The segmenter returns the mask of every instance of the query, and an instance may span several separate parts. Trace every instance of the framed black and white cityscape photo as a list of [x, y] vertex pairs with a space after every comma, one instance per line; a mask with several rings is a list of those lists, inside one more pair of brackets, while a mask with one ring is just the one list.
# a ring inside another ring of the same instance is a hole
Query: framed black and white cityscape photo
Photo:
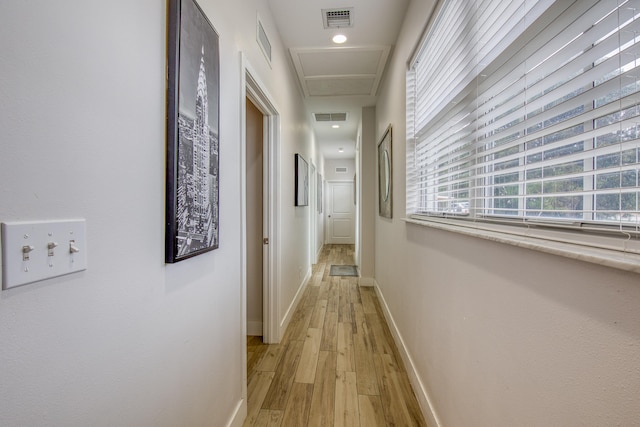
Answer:
[[220, 93], [219, 70], [219, 36], [195, 0], [168, 0], [168, 75], [167, 98], [167, 173], [165, 263], [173, 263], [218, 248], [219, 244], [219, 101]]

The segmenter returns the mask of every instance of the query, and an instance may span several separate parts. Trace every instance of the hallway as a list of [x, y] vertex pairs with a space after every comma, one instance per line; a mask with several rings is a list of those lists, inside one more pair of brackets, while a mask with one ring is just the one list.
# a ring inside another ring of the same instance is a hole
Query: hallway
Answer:
[[264, 345], [259, 337], [248, 337], [247, 349], [248, 373], [248, 414], [244, 426], [255, 426], [426, 426], [373, 287], [358, 287], [358, 277], [328, 276], [331, 264], [354, 264], [353, 245], [324, 245], [318, 264], [313, 265], [313, 274], [281, 343], [277, 345]]

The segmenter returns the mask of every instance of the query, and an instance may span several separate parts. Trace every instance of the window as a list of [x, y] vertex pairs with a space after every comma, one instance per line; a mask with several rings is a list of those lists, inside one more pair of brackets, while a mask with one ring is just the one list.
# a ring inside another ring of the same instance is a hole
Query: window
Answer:
[[563, 227], [585, 227], [602, 231], [610, 228], [631, 233], [640, 231], [640, 11], [640, 0], [618, 1], [607, 0], [553, 1], [450, 0], [443, 2], [411, 62], [407, 78], [407, 213], [480, 221], [500, 221], [530, 224], [538, 222]]

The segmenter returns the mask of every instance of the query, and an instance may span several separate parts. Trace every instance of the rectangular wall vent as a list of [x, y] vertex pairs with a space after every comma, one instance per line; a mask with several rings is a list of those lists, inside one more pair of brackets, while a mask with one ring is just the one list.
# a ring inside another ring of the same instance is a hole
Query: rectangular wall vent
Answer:
[[346, 121], [347, 117], [347, 113], [314, 113], [315, 120], [318, 122], [337, 121]]
[[347, 167], [336, 167], [335, 170], [336, 173], [347, 173]]
[[353, 21], [352, 17], [353, 13], [353, 8], [342, 8], [340, 9], [322, 9], [323, 23], [325, 29], [336, 28], [344, 28], [353, 26]]
[[271, 63], [272, 47], [261, 22], [258, 18], [257, 25], [257, 32], [256, 39], [269, 63]]

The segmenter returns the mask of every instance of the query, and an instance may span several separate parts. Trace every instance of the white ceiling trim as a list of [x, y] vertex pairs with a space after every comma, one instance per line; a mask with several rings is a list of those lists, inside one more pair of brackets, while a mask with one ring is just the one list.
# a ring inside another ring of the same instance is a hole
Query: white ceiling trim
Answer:
[[291, 58], [305, 97], [320, 96], [353, 95], [364, 95], [375, 96], [384, 71], [390, 50], [390, 46], [365, 46], [361, 47], [294, 48], [290, 49]]

